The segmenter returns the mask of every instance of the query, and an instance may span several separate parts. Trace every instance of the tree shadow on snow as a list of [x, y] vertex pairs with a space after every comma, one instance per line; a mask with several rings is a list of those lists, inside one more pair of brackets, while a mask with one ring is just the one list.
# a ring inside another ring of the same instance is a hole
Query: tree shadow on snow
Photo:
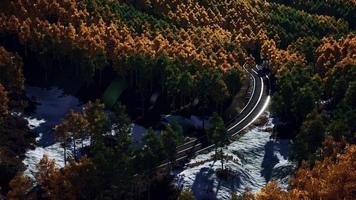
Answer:
[[288, 147], [289, 143], [288, 140], [271, 140], [266, 143], [265, 148], [264, 146], [265, 152], [264, 157], [261, 165], [262, 167], [261, 173], [267, 182], [271, 180], [273, 174], [273, 170], [276, 165], [280, 161], [277, 155], [278, 154], [280, 154], [283, 158], [284, 159], [288, 159]]
[[26, 85], [25, 90], [26, 94], [31, 100], [35, 106], [33, 112], [30, 116], [38, 119], [42, 119], [46, 122], [40, 124], [40, 125], [32, 130], [40, 136], [38, 143], [39, 146], [46, 147], [54, 144], [55, 142], [53, 128], [64, 119], [69, 111], [73, 110], [77, 112], [81, 110], [82, 104], [76, 97], [69, 95], [65, 94], [64, 91], [58, 88], [54, 87], [45, 88], [33, 87]]
[[[195, 176], [195, 179], [193, 184], [191, 188], [197, 200], [218, 200], [217, 195], [220, 190], [222, 187], [227, 188], [228, 188], [232, 191], [236, 192], [236, 190], [240, 187], [241, 183], [241, 178], [238, 173], [230, 180], [222, 180], [218, 178], [215, 176], [215, 172], [212, 168], [205, 167], [200, 169], [199, 173]], [[218, 182], [216, 186], [214, 186], [214, 179]]]
[[205, 168], [201, 168], [199, 172], [196, 176], [194, 182], [192, 186], [192, 192], [193, 190], [195, 196], [199, 198], [197, 199], [210, 199], [215, 200], [216, 198], [216, 196], [213, 190], [214, 186], [214, 181], [213, 176], [215, 172], [212, 168], [203, 167]]

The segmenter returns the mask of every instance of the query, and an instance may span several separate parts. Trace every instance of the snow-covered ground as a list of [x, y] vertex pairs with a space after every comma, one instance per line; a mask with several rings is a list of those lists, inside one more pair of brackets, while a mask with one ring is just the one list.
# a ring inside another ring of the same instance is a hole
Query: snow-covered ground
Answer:
[[[37, 134], [36, 143], [36, 148], [32, 150], [28, 150], [25, 155], [26, 156], [23, 162], [27, 167], [25, 171], [25, 174], [32, 177], [33, 172], [35, 172], [37, 163], [40, 161], [45, 154], [51, 159], [55, 160], [57, 167], [64, 167], [64, 151], [60, 144], [55, 142], [54, 138], [53, 129], [66, 115], [70, 110], [79, 111], [81, 110], [83, 103], [73, 96], [64, 94], [63, 90], [55, 87], [47, 88], [32, 87], [27, 85], [25, 89], [26, 95], [37, 103], [36, 108], [30, 116], [24, 117], [27, 119], [29, 128], [33, 130]], [[198, 117], [194, 116], [188, 119], [178, 116], [168, 115], [164, 117], [168, 122], [172, 120], [178, 120], [183, 125], [187, 123], [191, 126], [197, 127], [201, 126], [202, 122]], [[147, 131], [147, 129], [137, 124], [132, 124], [131, 131], [133, 142], [139, 144], [143, 136]], [[89, 144], [89, 140], [85, 140], [85, 146]], [[67, 155], [70, 156], [70, 149], [68, 149]], [[76, 145], [80, 146], [81, 144]]]
[[58, 167], [64, 166], [63, 153], [63, 148], [60, 147], [60, 144], [55, 142], [53, 132], [54, 126], [59, 123], [61, 119], [63, 119], [70, 109], [77, 111], [81, 109], [81, 102], [76, 98], [69, 95], [65, 95], [63, 91], [55, 87], [49, 88], [41, 88], [29, 86], [26, 86], [25, 91], [27, 96], [37, 103], [35, 111], [30, 116], [26, 117], [29, 127], [37, 134], [36, 143], [36, 148], [32, 150], [28, 150], [25, 155], [26, 156], [23, 162], [27, 167], [25, 171], [25, 174], [31, 177], [36, 168], [36, 165], [45, 153], [51, 159], [55, 160]]
[[[224, 151], [226, 155], [230, 156], [231, 160], [227, 161], [225, 166], [233, 170], [236, 175], [234, 179], [229, 181], [221, 181], [215, 177], [215, 170], [221, 167], [220, 161], [215, 162], [210, 159], [214, 152], [200, 155], [190, 161], [182, 171], [177, 172], [176, 179], [177, 185], [186, 188], [192, 189], [198, 199], [229, 199], [231, 192], [241, 193], [247, 188], [257, 191], [267, 183], [270, 179], [277, 179], [282, 187], [287, 187], [286, 181], [294, 166], [288, 159], [288, 146], [289, 142], [285, 140], [276, 140], [270, 139], [271, 132], [265, 131], [273, 127], [272, 120], [270, 117], [269, 122], [263, 126], [254, 128], [241, 137], [238, 141], [234, 142], [227, 147]], [[64, 166], [63, 153], [63, 149], [60, 144], [55, 142], [53, 136], [53, 127], [63, 119], [68, 111], [72, 109], [77, 111], [81, 109], [82, 103], [76, 98], [72, 96], [64, 94], [62, 90], [55, 88], [44, 89], [35, 87], [26, 86], [26, 92], [27, 96], [37, 102], [36, 109], [32, 115], [27, 117], [29, 123], [29, 127], [38, 134], [36, 148], [27, 152], [26, 157], [23, 162], [27, 167], [25, 174], [31, 177], [36, 168], [36, 165], [45, 153], [50, 158], [55, 160], [58, 167]], [[194, 116], [188, 119], [177, 116], [171, 116], [169, 115], [164, 117], [166, 121], [174, 120], [181, 121], [181, 126], [185, 123], [197, 128], [201, 128], [202, 124], [201, 120]], [[132, 130], [132, 134], [134, 141], [138, 142], [146, 132], [145, 128], [133, 123]], [[200, 165], [189, 167], [198, 161], [203, 161]]]
[[[204, 154], [199, 155], [186, 164], [183, 170], [176, 172], [175, 184], [181, 188], [192, 190], [197, 199], [230, 199], [231, 193], [241, 194], [244, 190], [248, 188], [255, 192], [262, 188], [269, 180], [276, 179], [282, 188], [286, 188], [288, 177], [294, 169], [294, 164], [288, 160], [288, 149], [289, 141], [286, 140], [270, 139], [271, 133], [269, 132], [273, 126], [272, 119], [269, 118], [268, 123], [262, 126], [256, 127], [250, 130], [236, 141], [227, 146], [224, 150], [224, 154], [229, 156], [229, 160], [224, 162], [224, 166], [232, 170], [235, 176], [229, 181], [220, 180], [216, 175], [215, 171], [221, 167], [220, 161], [215, 161], [211, 159], [214, 154], [214, 151]], [[269, 117], [268, 112], [266, 117]]]

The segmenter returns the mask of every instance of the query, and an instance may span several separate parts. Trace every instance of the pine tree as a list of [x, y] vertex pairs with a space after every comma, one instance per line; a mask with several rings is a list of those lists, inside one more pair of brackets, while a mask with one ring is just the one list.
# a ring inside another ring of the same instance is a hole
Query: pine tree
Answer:
[[292, 154], [295, 159], [300, 162], [305, 159], [310, 159], [314, 156], [313, 155], [321, 145], [324, 140], [325, 136], [325, 128], [322, 117], [317, 111], [314, 111], [308, 115], [303, 123], [300, 131], [296, 137], [294, 141], [294, 143], [292, 147], [293, 154]]
[[68, 163], [67, 162], [67, 149], [70, 139], [69, 126], [67, 121], [63, 121], [63, 122], [55, 127], [55, 136], [56, 140], [60, 142], [62, 147], [63, 147], [64, 151], [63, 157], [64, 159], [64, 164]]
[[157, 133], [151, 128], [150, 127], [142, 140], [142, 142], [144, 146], [142, 150], [143, 158], [143, 164], [148, 167], [145, 168], [148, 169], [152, 169], [158, 165], [163, 159], [164, 154], [163, 153], [162, 149], [163, 149], [161, 140]]
[[76, 113], [72, 111], [70, 111], [67, 116], [66, 121], [63, 123], [68, 124], [68, 134], [70, 134], [72, 142], [73, 142], [73, 155], [75, 160], [77, 160], [76, 143], [77, 139], [80, 139], [83, 147], [83, 141], [87, 136], [89, 123], [88, 122], [84, 116], [78, 113]]
[[[226, 129], [224, 123], [222, 119], [217, 113], [213, 113], [209, 120], [210, 126], [210, 127], [207, 133], [208, 135], [208, 139], [211, 143], [215, 145], [215, 157], [219, 156], [218, 155], [217, 151], [219, 147], [223, 147], [227, 142], [228, 141], [228, 137]], [[221, 157], [222, 170], [223, 168], [223, 163], [224, 157], [221, 148], [221, 152], [220, 159]]]
[[90, 102], [84, 107], [83, 112], [84, 118], [88, 121], [89, 125], [88, 127], [89, 133], [91, 137], [91, 144], [95, 143], [96, 138], [101, 137], [102, 135], [105, 131], [107, 127], [108, 119], [107, 115], [104, 110], [104, 104], [103, 104], [98, 100], [94, 101], [96, 102]]
[[176, 155], [176, 150], [178, 143], [178, 136], [177, 134], [170, 125], [167, 125], [163, 131], [161, 133], [161, 138], [163, 145], [163, 149], [166, 156], [170, 162], [171, 164], [175, 161]]

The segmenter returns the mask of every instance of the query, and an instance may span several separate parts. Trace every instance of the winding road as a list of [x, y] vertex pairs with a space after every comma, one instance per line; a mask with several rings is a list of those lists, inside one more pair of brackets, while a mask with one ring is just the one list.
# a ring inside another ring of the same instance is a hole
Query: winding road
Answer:
[[249, 73], [253, 80], [253, 87], [251, 97], [246, 105], [235, 119], [227, 125], [227, 130], [229, 135], [233, 138], [250, 125], [263, 113], [267, 106], [270, 100], [270, 91], [269, 76], [263, 76], [263, 77], [259, 75], [256, 68], [253, 68], [248, 70], [244, 67], [247, 72]]
[[[260, 117], [260, 115], [264, 112], [270, 101], [270, 81], [268, 75], [261, 76], [258, 72], [258, 66], [249, 69], [248, 70], [244, 64], [243, 68], [248, 72], [252, 79], [252, 90], [251, 95], [247, 103], [237, 116], [227, 123], [227, 133], [229, 136], [231, 141], [236, 139], [242, 132], [244, 130]], [[195, 155], [206, 152], [212, 149], [214, 145], [203, 147], [207, 140], [206, 135], [198, 138], [193, 139], [177, 147], [177, 155], [176, 162], [179, 163], [183, 162]], [[169, 161], [157, 167], [159, 168], [163, 168], [169, 165]]]

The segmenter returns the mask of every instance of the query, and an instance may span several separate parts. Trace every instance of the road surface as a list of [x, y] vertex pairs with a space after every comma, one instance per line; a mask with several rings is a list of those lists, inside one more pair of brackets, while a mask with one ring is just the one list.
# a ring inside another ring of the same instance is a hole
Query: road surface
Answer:
[[[243, 129], [244, 130], [254, 122], [265, 110], [270, 100], [270, 82], [269, 77], [264, 75], [260, 75], [258, 72], [257, 66], [248, 70], [244, 65], [244, 69], [248, 72], [252, 79], [252, 90], [251, 95], [247, 103], [237, 116], [230, 121], [227, 125], [227, 133], [232, 141], [242, 133]], [[189, 158], [193, 156], [207, 151], [213, 148], [214, 145], [203, 147], [207, 140], [206, 135], [198, 138], [191, 140], [177, 147], [177, 156], [176, 162], [179, 163], [186, 161]], [[167, 162], [157, 168], [164, 168], [170, 164]]]

